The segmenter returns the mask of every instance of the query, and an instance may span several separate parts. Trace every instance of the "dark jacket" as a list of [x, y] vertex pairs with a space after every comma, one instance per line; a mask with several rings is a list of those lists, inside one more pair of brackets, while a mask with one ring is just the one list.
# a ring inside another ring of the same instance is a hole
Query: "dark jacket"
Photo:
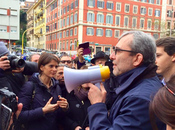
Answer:
[[37, 64], [38, 63], [32, 62], [26, 62], [26, 65], [23, 72], [21, 73], [13, 73], [10, 71], [5, 71], [1, 69], [0, 70], [0, 84], [1, 84], [0, 88], [7, 87], [8, 87], [9, 90], [14, 92], [18, 97], [21, 90], [21, 88], [24, 84], [26, 80], [25, 81], [25, 76], [23, 75], [32, 75], [33, 73], [38, 71]]
[[[62, 112], [60, 108], [58, 109], [54, 112], [48, 113], [44, 115], [43, 114], [42, 108], [43, 108], [51, 97], [53, 97], [53, 99], [51, 103], [54, 104], [56, 103], [58, 99], [58, 95], [61, 95], [61, 90], [59, 86], [57, 81], [53, 78], [52, 79], [53, 86], [51, 86], [50, 91], [49, 93], [49, 91], [44, 84], [41, 83], [38, 77], [38, 76], [39, 74], [37, 73], [33, 74], [29, 81], [25, 83], [22, 89], [21, 93], [19, 97], [19, 103], [23, 103], [23, 107], [22, 111], [19, 116], [19, 121], [23, 123], [28, 129], [29, 130], [58, 130], [57, 124], [58, 125], [57, 121], [62, 118]], [[35, 93], [33, 101], [32, 100], [33, 90], [35, 90]]]
[[[152, 130], [151, 124], [149, 118], [149, 103], [151, 99], [151, 95], [152, 97], [157, 91], [160, 87], [162, 87], [161, 83], [156, 75], [156, 67], [155, 67], [151, 65], [149, 66], [142, 66], [129, 71], [117, 77], [118, 82], [120, 86], [115, 90], [115, 91], [117, 95], [115, 102], [114, 102], [110, 111], [109, 118], [108, 116], [108, 112], [105, 104], [103, 103], [98, 103], [93, 105], [88, 108], [89, 121], [90, 127], [91, 130], [104, 130], [108, 129], [113, 130]], [[160, 130], [165, 130], [165, 124], [159, 121], [158, 125], [160, 128]]]
[[81, 101], [74, 93], [74, 91], [70, 92], [72, 93], [66, 95], [66, 98], [69, 104], [69, 111], [67, 112], [67, 116], [71, 121], [72, 119], [72, 124], [66, 127], [65, 130], [76, 130], [74, 129], [78, 126], [80, 126], [84, 128], [89, 126], [87, 115], [87, 109], [90, 105], [90, 101], [89, 101], [88, 97], [85, 99]]

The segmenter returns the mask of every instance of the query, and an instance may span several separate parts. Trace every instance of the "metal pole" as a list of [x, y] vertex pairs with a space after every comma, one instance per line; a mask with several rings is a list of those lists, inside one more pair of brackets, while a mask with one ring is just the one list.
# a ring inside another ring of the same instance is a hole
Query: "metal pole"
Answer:
[[27, 29], [23, 32], [22, 37], [22, 55], [23, 53], [24, 44], [23, 46], [24, 43], [24, 35], [29, 29], [33, 29], [35, 27], [32, 27]]
[[170, 36], [171, 38], [172, 28], [173, 16], [174, 11], [173, 10], [173, 4], [172, 6], [171, 16], [170, 29]]
[[11, 7], [9, 7], [9, 51], [11, 54], [11, 50], [10, 39], [10, 31], [11, 33], [10, 21], [11, 9]]

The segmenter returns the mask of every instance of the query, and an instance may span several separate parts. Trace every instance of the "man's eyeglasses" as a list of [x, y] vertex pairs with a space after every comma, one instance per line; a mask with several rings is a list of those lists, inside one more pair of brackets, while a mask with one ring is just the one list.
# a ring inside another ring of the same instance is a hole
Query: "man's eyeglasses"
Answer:
[[65, 63], [67, 62], [69, 64], [73, 62], [69, 60], [61, 60], [63, 61], [59, 61], [64, 64]]
[[168, 85], [165, 85], [165, 87], [171, 94], [175, 96], [175, 94], [171, 89], [166, 86]]
[[113, 51], [114, 51], [116, 56], [117, 52], [122, 51], [133, 53], [137, 53], [136, 52], [128, 50], [121, 49], [114, 47], [113, 46]]

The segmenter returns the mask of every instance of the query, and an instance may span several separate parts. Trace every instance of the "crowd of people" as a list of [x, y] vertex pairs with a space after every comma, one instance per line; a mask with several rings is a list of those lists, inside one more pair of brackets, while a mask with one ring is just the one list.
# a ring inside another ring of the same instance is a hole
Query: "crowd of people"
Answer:
[[155, 41], [155, 40], [152, 36], [140, 31], [129, 31], [122, 34], [109, 57], [102, 51], [97, 52], [93, 59], [91, 59], [91, 65], [93, 66], [101, 64], [104, 66], [109, 66], [110, 72], [110, 78], [100, 84], [100, 89], [92, 83], [85, 83], [75, 87], [74, 90], [69, 93], [66, 88], [64, 77], [64, 67], [83, 70], [88, 68], [83, 57], [83, 48], [77, 48], [77, 57], [74, 61], [69, 55], [65, 54], [60, 57], [50, 53], [32, 54], [25, 66], [21, 68], [11, 69], [10, 61], [8, 59], [9, 52], [3, 42], [0, 42], [0, 79], [1, 87], [7, 86], [6, 87], [17, 95], [19, 104], [18, 105], [18, 110], [16, 113], [16, 119], [14, 123], [13, 129], [18, 130], [101, 130], [173, 130], [175, 127], [174, 112], [175, 114], [175, 64], [175, 38], [169, 37], [161, 38]]

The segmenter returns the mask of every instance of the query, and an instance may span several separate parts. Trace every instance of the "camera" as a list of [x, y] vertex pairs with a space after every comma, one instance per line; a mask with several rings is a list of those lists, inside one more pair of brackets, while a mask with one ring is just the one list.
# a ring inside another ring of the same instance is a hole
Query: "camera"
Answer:
[[5, 88], [1, 88], [0, 91], [0, 96], [2, 96], [3, 97], [1, 102], [11, 109], [13, 111], [11, 112], [16, 112], [17, 110], [17, 105], [16, 94], [14, 94], [14, 93], [9, 91], [7, 88], [8, 87], [3, 87]]
[[7, 61], [8, 59], [10, 61], [10, 65], [12, 70], [18, 68], [23, 68], [25, 65], [25, 61], [22, 59], [21, 59], [14, 55], [8, 55]]

